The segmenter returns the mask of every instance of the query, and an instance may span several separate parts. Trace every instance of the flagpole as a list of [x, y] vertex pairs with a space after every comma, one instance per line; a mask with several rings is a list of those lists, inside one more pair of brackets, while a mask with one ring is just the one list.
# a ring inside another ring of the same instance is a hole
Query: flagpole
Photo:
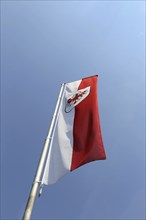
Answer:
[[51, 140], [51, 137], [54, 126], [57, 116], [59, 108], [63, 94], [65, 86], [64, 82], [61, 87], [60, 91], [56, 105], [55, 109], [50, 126], [47, 137], [45, 141], [44, 145], [40, 159], [37, 170], [35, 175], [34, 180], [32, 184], [32, 186], [28, 199], [27, 203], [23, 217], [23, 220], [30, 220], [34, 204], [38, 189], [38, 188], [40, 184], [40, 180], [42, 173], [43, 169], [47, 154]]

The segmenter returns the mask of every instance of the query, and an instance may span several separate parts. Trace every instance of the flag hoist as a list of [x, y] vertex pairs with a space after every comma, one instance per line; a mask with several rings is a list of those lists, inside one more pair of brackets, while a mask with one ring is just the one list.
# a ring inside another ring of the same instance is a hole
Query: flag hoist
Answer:
[[[97, 91], [98, 75], [86, 78], [76, 81], [69, 83], [62, 84], [55, 110], [50, 127], [44, 146], [38, 167], [34, 180], [31, 191], [29, 196], [24, 215], [23, 220], [29, 220], [31, 216], [32, 211], [39, 185], [40, 189], [39, 195], [41, 195], [43, 186], [44, 185], [52, 184], [56, 182], [67, 173], [72, 171], [85, 164], [92, 161], [98, 160], [102, 160], [106, 159], [106, 157], [101, 133], [99, 116], [98, 107], [98, 96]], [[42, 173], [44, 167], [44, 173]], [[42, 181], [40, 179], [42, 175]]]

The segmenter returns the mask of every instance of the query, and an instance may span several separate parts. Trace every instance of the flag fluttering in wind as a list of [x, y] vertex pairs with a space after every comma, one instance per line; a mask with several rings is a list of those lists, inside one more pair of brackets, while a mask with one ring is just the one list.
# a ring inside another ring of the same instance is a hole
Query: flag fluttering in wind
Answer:
[[43, 176], [41, 183], [46, 185], [55, 183], [63, 176], [67, 173], [74, 170], [79, 167], [89, 162], [97, 160], [102, 160], [106, 159], [106, 157], [101, 133], [99, 116], [98, 107], [98, 101], [97, 88], [98, 76], [92, 76], [84, 79], [69, 83], [65, 83], [57, 118], [54, 127], [54, 131], [51, 138], [52, 138], [47, 158]]
[[[92, 161], [98, 160], [102, 160], [106, 159], [106, 157], [101, 133], [98, 109], [98, 102], [97, 87], [98, 75], [90, 77], [84, 79], [69, 83], [63, 83], [61, 87], [59, 95], [46, 140], [45, 141], [43, 149], [38, 166], [34, 179], [30, 193], [28, 199], [23, 217], [23, 220], [30, 220], [35, 200], [37, 193], [39, 185], [40, 187], [39, 196], [42, 194], [43, 186], [44, 185], [52, 184], [56, 182], [67, 173], [74, 170], [83, 165]], [[46, 162], [43, 175], [42, 177], [42, 181], [40, 180], [45, 162]]]

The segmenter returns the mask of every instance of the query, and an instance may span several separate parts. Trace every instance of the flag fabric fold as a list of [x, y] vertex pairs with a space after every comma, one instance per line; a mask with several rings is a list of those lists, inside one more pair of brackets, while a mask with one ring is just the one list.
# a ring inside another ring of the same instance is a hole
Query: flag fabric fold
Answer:
[[102, 160], [106, 159], [104, 147], [102, 139], [100, 124], [98, 108], [98, 96], [97, 91], [98, 75], [86, 78], [73, 82], [65, 84], [62, 100], [60, 104], [58, 115], [54, 128], [54, 131], [52, 135], [52, 141], [49, 150], [42, 180], [42, 184], [52, 184], [56, 182], [63, 176], [67, 173], [72, 171], [83, 165], [92, 161], [98, 160]]

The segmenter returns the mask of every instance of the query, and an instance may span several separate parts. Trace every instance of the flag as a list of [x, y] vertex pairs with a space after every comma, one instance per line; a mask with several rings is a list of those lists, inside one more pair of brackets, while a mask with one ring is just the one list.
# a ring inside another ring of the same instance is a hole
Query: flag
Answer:
[[52, 184], [56, 182], [67, 173], [72, 171], [85, 164], [92, 161], [98, 160], [102, 160], [106, 159], [106, 157], [101, 133], [99, 115], [98, 108], [97, 89], [98, 75], [86, 78], [76, 81], [70, 83], [66, 83], [64, 89], [58, 113], [52, 138], [52, 142], [50, 146], [47, 158], [43, 176], [42, 180], [42, 184]]

